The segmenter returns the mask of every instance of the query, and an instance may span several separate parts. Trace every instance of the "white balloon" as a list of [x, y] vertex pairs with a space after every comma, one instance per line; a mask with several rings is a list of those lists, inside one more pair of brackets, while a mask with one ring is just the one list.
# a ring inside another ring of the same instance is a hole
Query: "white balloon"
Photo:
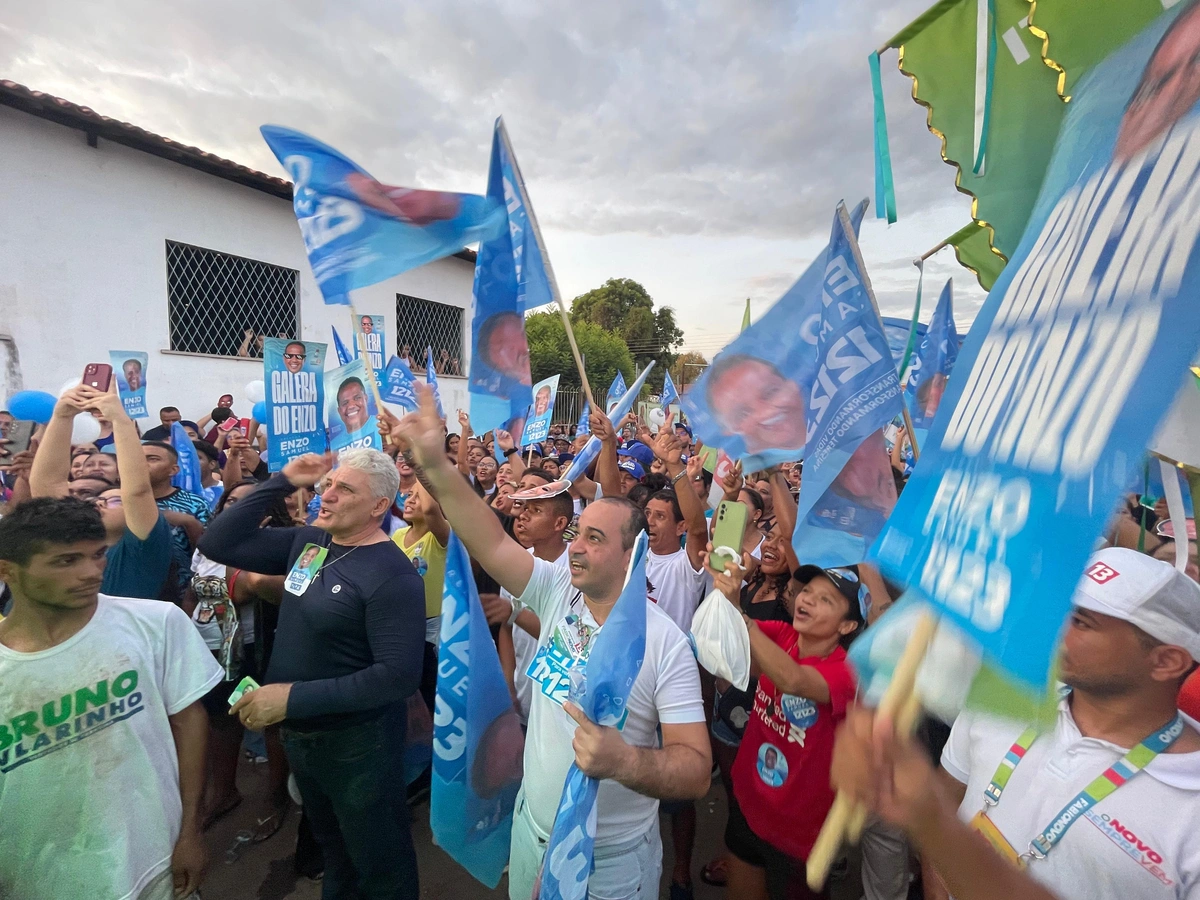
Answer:
[[244, 390], [246, 398], [253, 404], [265, 401], [265, 384], [263, 380], [256, 380], [246, 384]]
[[666, 413], [660, 408], [652, 408], [649, 412], [648, 417], [649, 424], [656, 433], [665, 423], [666, 419]]
[[98, 420], [88, 413], [80, 413], [73, 419], [71, 443], [74, 445], [91, 443], [101, 436], [101, 426]]
[[57, 396], [60, 397], [67, 391], [80, 384], [82, 380], [80, 377], [74, 377], [63, 384], [57, 392]]

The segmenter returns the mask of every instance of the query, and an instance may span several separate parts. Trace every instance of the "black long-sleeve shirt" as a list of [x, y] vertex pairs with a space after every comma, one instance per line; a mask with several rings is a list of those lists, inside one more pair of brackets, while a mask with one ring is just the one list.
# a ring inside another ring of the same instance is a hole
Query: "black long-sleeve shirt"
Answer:
[[392, 541], [349, 547], [333, 543], [329, 533], [315, 527], [259, 528], [272, 502], [295, 491], [286, 477], [276, 475], [216, 517], [199, 543], [200, 553], [217, 562], [265, 575], [286, 575], [307, 543], [330, 549], [319, 571], [300, 596], [284, 592], [271, 660], [265, 679], [266, 683], [292, 683], [287, 712], [287, 726], [301, 730], [340, 728], [368, 720], [417, 691], [421, 677], [425, 628], [425, 595], [423, 582], [406, 555]]

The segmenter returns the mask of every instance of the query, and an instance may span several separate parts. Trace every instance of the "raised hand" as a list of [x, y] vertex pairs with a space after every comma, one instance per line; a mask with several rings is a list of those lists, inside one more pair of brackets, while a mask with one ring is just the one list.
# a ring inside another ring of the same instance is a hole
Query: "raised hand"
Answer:
[[744, 484], [744, 479], [742, 475], [741, 463], [739, 462], [732, 467], [726, 472], [721, 481], [722, 487], [727, 498], [736, 498], [740, 492]]
[[496, 443], [501, 449], [505, 453], [515, 448], [515, 444], [512, 436], [508, 431], [498, 428], [492, 433], [494, 433]]
[[616, 432], [606, 414], [597, 410], [593, 410], [590, 415], [589, 419], [589, 423], [592, 434], [598, 438], [601, 442], [616, 442]]
[[[410, 446], [417, 463], [421, 468], [430, 469], [436, 466], [449, 464], [444, 452], [445, 430], [443, 420], [438, 416], [432, 388], [425, 384], [417, 383], [415, 389], [418, 399], [418, 410], [403, 417], [396, 426], [398, 433]], [[465, 437], [464, 443], [460, 448], [461, 453], [466, 454]]]
[[334, 455], [328, 452], [324, 454], [305, 454], [291, 461], [283, 467], [282, 474], [296, 487], [311, 487], [318, 483], [333, 466], [334, 462]]
[[469, 415], [466, 411], [460, 409], [457, 413], [457, 416], [460, 427], [460, 436], [464, 439], [471, 435], [471, 429]]

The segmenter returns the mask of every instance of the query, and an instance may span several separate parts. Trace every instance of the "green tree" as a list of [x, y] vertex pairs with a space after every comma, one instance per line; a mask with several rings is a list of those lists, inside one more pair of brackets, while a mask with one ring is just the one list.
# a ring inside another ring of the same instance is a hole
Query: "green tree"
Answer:
[[641, 284], [627, 277], [607, 280], [604, 285], [575, 298], [571, 306], [572, 323], [589, 322], [618, 335], [628, 347], [639, 372], [653, 359], [660, 371], [669, 368], [675, 360], [674, 349], [682, 343], [683, 333], [676, 323], [673, 309], [666, 307], [655, 309], [653, 299]]
[[698, 366], [706, 366], [710, 363], [705, 356], [695, 351], [685, 351], [677, 356], [669, 370], [673, 381], [678, 389], [682, 392], [685, 386], [694, 382], [699, 378], [703, 370]]
[[[532, 314], [526, 318], [526, 332], [529, 348], [532, 379], [536, 382], [556, 374], [561, 374], [560, 389], [581, 389], [580, 380], [560, 313], [553, 311]], [[594, 393], [603, 404], [603, 398], [617, 371], [621, 371], [628, 384], [634, 379], [634, 360], [621, 336], [586, 321], [572, 324], [579, 349], [585, 358], [588, 377]]]

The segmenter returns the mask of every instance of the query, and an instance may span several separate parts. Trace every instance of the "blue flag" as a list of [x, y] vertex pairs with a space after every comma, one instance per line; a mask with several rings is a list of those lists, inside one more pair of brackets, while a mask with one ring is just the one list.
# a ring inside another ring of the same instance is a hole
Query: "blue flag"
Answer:
[[807, 408], [804, 476], [801, 485], [793, 543], [801, 562], [826, 568], [860, 563], [896, 503], [896, 489], [882, 431], [901, 410], [900, 388], [895, 363], [869, 293], [852, 225], [844, 206], [839, 203], [828, 248], [822, 291], [822, 314], [817, 329], [817, 370]]
[[[651, 361], [635, 381], [633, 386], [629, 389], [610, 406], [608, 417], [614, 427], [631, 409], [655, 363]], [[572, 461], [570, 466], [560, 482], [572, 482], [589, 467], [598, 456], [601, 448], [601, 442], [598, 437], [592, 436]]]
[[393, 355], [384, 369], [380, 383], [381, 398], [384, 402], [398, 405], [410, 412], [414, 411], [418, 408], [418, 404], [414, 386], [415, 382], [414, 374], [404, 361]]
[[918, 446], [922, 446], [927, 432], [940, 405], [950, 372], [957, 359], [959, 351], [959, 340], [953, 316], [952, 293], [952, 279], [948, 279], [943, 289], [926, 333], [913, 357], [905, 392], [911, 419], [918, 438]]
[[[648, 540], [644, 530], [636, 538], [625, 586], [603, 626], [594, 638], [580, 678], [573, 677], [569, 697], [590, 720], [604, 726], [618, 727], [624, 720], [629, 692], [640, 671], [645, 654], [647, 599], [645, 567]], [[593, 866], [598, 780], [584, 775], [573, 762], [567, 775], [559, 807], [544, 858], [540, 897], [544, 900], [586, 900], [588, 880]]]
[[914, 329], [911, 320], [885, 316], [881, 319], [885, 336], [897, 367], [902, 363], [905, 352], [907, 348], [910, 332], [915, 333], [915, 341], [919, 344], [927, 331], [927, 326], [917, 321]]
[[265, 395], [267, 421], [263, 423], [267, 433], [269, 471], [278, 472], [293, 459], [309, 453], [322, 453], [326, 450], [327, 436], [324, 417], [324, 369], [327, 345], [319, 342], [292, 341], [285, 338], [269, 338], [264, 341], [263, 351]]
[[266, 124], [260, 130], [266, 142], [294, 181], [294, 208], [314, 276], [327, 304], [349, 304], [349, 291], [376, 283], [461, 250], [467, 244], [487, 239], [504, 228], [504, 208], [493, 199], [467, 194], [408, 189], [380, 183], [337, 150], [296, 130]]
[[467, 552], [453, 532], [447, 545], [441, 623], [430, 804], [430, 826], [439, 846], [485, 886], [495, 889], [508, 862], [514, 802], [521, 783], [524, 736], [476, 588]]
[[141, 351], [115, 351], [110, 351], [110, 360], [125, 413], [132, 419], [147, 418], [149, 414], [146, 404], [146, 391], [148, 383], [148, 354]]
[[359, 358], [344, 366], [324, 372], [324, 388], [329, 449], [339, 454], [347, 450], [368, 448], [382, 451], [383, 443], [378, 429], [377, 410], [373, 394], [369, 387], [369, 376], [364, 359]]
[[558, 295], [520, 172], [501, 119], [496, 119], [486, 196], [506, 209], [507, 229], [480, 244], [474, 280], [475, 312], [472, 321], [472, 356], [469, 373], [470, 414], [473, 424], [480, 433], [502, 426], [513, 431], [532, 403], [532, 382], [524, 323], [524, 311], [552, 301]]
[[677, 402], [679, 396], [669, 372], [664, 372], [664, 384], [661, 397], [661, 407], [664, 411], [668, 410], [671, 404]]
[[431, 347], [427, 347], [426, 354], [426, 376], [427, 384], [432, 388], [435, 401], [437, 414], [440, 418], [445, 419], [445, 415], [437, 379]]
[[590, 434], [590, 405], [586, 399], [584, 399], [579, 421], [577, 425], [577, 435], [585, 435]]
[[[1194, 214], [1200, 193], [1200, 119], [1194, 97], [1163, 77], [1182, 41], [1191, 48], [1196, 7], [1180, 3], [1087, 72], [1074, 90], [1038, 200], [1022, 240], [976, 317], [916, 468], [873, 552], [885, 574], [906, 585], [915, 601], [931, 604], [994, 664], [1031, 692], [1044, 691], [1057, 639], [1088, 557], [1122, 492], [1139, 477], [1144, 448], [1174, 399], [1179, 379], [1200, 348], [1200, 216]], [[1183, 69], [1195, 74], [1192, 58]]]
[[200, 466], [196, 449], [187, 433], [179, 422], [173, 422], [171, 429], [171, 445], [176, 451], [179, 470], [171, 479], [172, 486], [205, 497]]
[[[823, 286], [828, 248], [822, 250], [804, 273], [776, 304], [720, 352], [680, 402], [697, 438], [742, 463], [747, 473], [798, 459], [805, 454], [807, 406], [817, 372], [818, 327], [823, 314]], [[865, 201], [850, 214], [853, 233], [857, 233], [865, 208]]]
[[356, 353], [352, 355], [346, 347], [340, 337], [335, 327], [331, 326], [335, 350], [339, 366], [343, 366], [351, 362], [357, 355]]
[[606, 410], [611, 410], [614, 404], [620, 400], [627, 392], [627, 387], [622, 372], [618, 369], [615, 377], [608, 390], [606, 398]]

